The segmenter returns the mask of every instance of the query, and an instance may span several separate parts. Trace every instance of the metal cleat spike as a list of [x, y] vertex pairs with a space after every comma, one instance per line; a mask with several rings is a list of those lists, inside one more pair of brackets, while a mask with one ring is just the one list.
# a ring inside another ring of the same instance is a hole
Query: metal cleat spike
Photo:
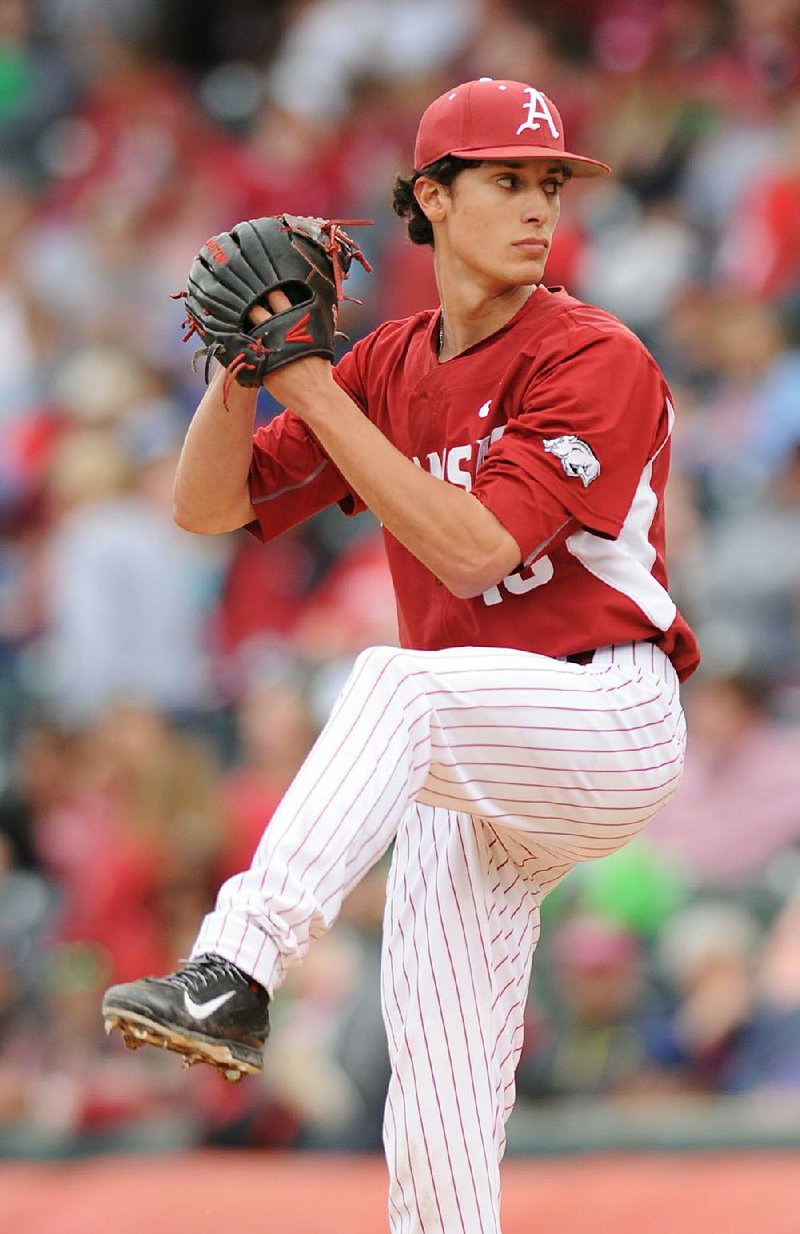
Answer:
[[229, 1068], [223, 1071], [225, 1079], [232, 1083], [239, 1082], [242, 1078], [242, 1071], [235, 1069]]

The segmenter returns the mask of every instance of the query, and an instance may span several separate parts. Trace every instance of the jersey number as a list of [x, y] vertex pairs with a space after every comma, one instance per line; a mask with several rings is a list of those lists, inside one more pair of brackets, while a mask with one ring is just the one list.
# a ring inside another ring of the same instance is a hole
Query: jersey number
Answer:
[[483, 593], [484, 603], [488, 606], [499, 604], [505, 598], [499, 589], [504, 586], [510, 594], [520, 595], [544, 585], [553, 578], [554, 569], [551, 559], [547, 556], [543, 556], [529, 566], [525, 566], [505, 577], [500, 584], [492, 586]]

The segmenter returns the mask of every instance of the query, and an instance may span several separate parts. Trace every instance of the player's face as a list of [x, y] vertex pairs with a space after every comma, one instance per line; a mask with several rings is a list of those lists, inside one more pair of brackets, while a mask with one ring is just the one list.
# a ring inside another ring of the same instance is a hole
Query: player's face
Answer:
[[563, 164], [549, 159], [526, 159], [512, 162], [488, 161], [460, 173], [451, 188], [435, 194], [434, 210], [435, 242], [438, 260], [452, 263], [453, 270], [464, 275], [473, 274], [490, 285], [520, 286], [538, 283], [542, 278], [560, 211], [560, 194], [566, 178]]

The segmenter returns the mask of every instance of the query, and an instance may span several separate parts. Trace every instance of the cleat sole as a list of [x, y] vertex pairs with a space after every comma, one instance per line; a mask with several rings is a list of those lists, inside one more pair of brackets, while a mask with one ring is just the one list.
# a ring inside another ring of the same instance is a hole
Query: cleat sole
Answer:
[[[184, 1066], [188, 1068], [199, 1062], [215, 1068], [228, 1082], [237, 1082], [246, 1074], [259, 1074], [263, 1068], [260, 1063], [235, 1056], [228, 1045], [186, 1037], [178, 1030], [160, 1025], [135, 1012], [111, 1010], [105, 1017], [105, 1030], [108, 1035], [115, 1029], [120, 1030], [126, 1048], [136, 1050], [146, 1043], [182, 1055]], [[256, 1052], [252, 1051], [253, 1057], [257, 1057]]]

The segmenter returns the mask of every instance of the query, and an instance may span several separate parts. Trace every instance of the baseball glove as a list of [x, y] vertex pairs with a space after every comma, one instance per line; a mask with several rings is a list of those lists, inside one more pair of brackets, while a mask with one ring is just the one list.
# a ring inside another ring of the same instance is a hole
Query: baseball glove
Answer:
[[[232, 379], [246, 387], [259, 387], [268, 373], [299, 358], [318, 354], [332, 360], [337, 329], [338, 304], [344, 297], [341, 287], [355, 258], [369, 271], [371, 267], [356, 244], [342, 228], [342, 222], [286, 214], [247, 220], [208, 240], [192, 263], [185, 289], [174, 296], [185, 299], [186, 316], [184, 342], [196, 334], [203, 344], [193, 355], [193, 369], [199, 356], [205, 356], [205, 377], [208, 382], [210, 361], [216, 357], [227, 370], [224, 391], [225, 403]], [[256, 304], [269, 308], [268, 297], [275, 289], [284, 292], [292, 306], [275, 313], [260, 325], [253, 325], [248, 314]]]

